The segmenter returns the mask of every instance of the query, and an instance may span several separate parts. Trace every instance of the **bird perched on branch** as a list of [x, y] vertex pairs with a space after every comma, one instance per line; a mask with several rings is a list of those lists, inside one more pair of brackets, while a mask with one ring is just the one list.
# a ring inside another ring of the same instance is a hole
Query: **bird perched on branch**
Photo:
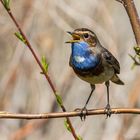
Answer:
[[84, 107], [82, 108], [81, 112], [82, 118], [83, 116], [85, 120], [85, 117], [83, 111], [87, 111], [86, 107], [94, 90], [95, 90], [95, 86], [96, 84], [100, 84], [105, 82], [105, 84], [107, 88], [107, 104], [105, 107], [105, 113], [107, 114], [107, 118], [111, 116], [111, 108], [109, 102], [109, 81], [111, 81], [115, 83], [120, 85], [124, 85], [123, 81], [121, 81], [117, 74], [121, 73], [120, 72], [120, 67], [119, 63], [115, 57], [105, 48], [101, 45], [95, 33], [88, 29], [84, 28], [79, 28], [77, 29], [76, 29], [72, 32], [67, 32], [72, 36], [72, 40], [65, 42], [67, 43], [71, 43], [72, 52], [70, 57], [70, 61], [69, 63], [78, 77], [83, 80], [87, 82], [91, 85], [91, 91], [89, 96]]

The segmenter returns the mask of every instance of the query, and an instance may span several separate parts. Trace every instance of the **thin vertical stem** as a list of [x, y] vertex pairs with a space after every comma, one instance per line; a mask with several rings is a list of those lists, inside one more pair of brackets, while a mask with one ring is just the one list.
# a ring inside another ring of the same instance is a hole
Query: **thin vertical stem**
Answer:
[[[119, 0], [124, 6], [124, 8], [125, 8], [127, 13], [130, 20], [130, 21], [132, 28], [132, 29], [134, 33], [135, 39], [138, 46], [140, 46], [140, 21], [136, 8], [134, 1], [135, 0]], [[119, 1], [117, 0], [115, 0], [117, 1]]]
[[[38, 57], [32, 47], [29, 41], [26, 36], [17, 22], [10, 9], [7, 9], [5, 8], [11, 18], [16, 26], [18, 30], [25, 40], [27, 46], [31, 52], [35, 59], [37, 63], [41, 69], [44, 75], [50, 86], [52, 90], [54, 95], [55, 95], [55, 96], [57, 100], [57, 93], [56, 93], [57, 91], [51, 79], [47, 73], [45, 71]], [[69, 118], [67, 117], [66, 116], [67, 122], [68, 123], [71, 130], [71, 132], [75, 140], [78, 140], [78, 137], [75, 131]], [[63, 104], [61, 104], [61, 108], [63, 112], [66, 112], [66, 109]], [[1, 0], [0, 0], [3, 6], [5, 7], [4, 4], [5, 3]]]

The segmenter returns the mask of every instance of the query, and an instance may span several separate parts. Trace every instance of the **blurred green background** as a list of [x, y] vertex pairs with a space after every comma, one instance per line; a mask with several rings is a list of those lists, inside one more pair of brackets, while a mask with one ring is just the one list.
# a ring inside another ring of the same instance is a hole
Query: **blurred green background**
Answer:
[[[85, 27], [90, 29], [96, 33], [102, 45], [111, 51], [116, 56], [120, 63], [121, 69], [120, 77], [125, 82], [125, 86], [121, 86], [111, 83], [110, 90], [110, 101], [112, 107], [140, 107], [140, 77], [139, 66], [132, 70], [131, 69], [133, 62], [128, 54], [134, 55], [133, 47], [135, 44], [134, 36], [130, 24], [129, 19], [123, 6], [114, 0], [19, 0], [11, 0], [11, 8], [14, 15], [29, 39], [34, 49], [40, 58], [45, 55], [49, 64], [49, 74], [52, 80], [63, 99], [64, 104], [68, 111], [83, 107], [90, 91], [90, 85], [76, 77], [69, 65], [69, 58], [71, 51], [70, 45], [65, 43], [70, 37], [65, 31], [71, 31], [77, 28]], [[0, 3], [0, 110], [21, 113], [32, 113], [53, 112], [62, 111], [58, 106], [50, 88], [43, 75], [40, 74], [40, 69], [28, 48], [21, 43], [13, 34], [18, 31], [5, 10]], [[113, 115], [108, 119], [103, 115], [100, 116], [91, 116], [86, 118], [86, 121], [82, 122], [79, 117], [71, 118], [72, 122], [77, 133], [85, 140], [140, 140], [140, 117], [137, 115]], [[38, 120], [12, 120], [4, 119], [0, 121], [0, 140], [57, 140], [71, 140], [74, 138], [66, 129], [64, 125], [64, 119]], [[96, 90], [87, 108], [103, 108], [106, 104], [106, 89], [104, 84], [96, 85]], [[140, 0], [135, 0], [136, 5], [139, 15], [140, 13]]]

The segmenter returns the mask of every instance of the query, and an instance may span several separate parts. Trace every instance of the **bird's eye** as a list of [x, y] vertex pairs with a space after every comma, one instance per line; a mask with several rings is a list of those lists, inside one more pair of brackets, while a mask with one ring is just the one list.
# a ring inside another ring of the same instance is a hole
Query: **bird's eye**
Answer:
[[88, 32], [87, 34], [86, 32], [83, 36], [85, 37], [83, 38], [88, 38], [89, 36]]

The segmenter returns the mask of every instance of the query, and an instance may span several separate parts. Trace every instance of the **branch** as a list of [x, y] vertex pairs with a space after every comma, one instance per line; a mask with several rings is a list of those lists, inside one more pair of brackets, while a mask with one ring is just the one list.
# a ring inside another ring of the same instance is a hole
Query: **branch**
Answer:
[[[57, 101], [58, 102], [59, 102], [58, 99], [57, 91], [51, 79], [42, 65], [38, 57], [32, 47], [28, 39], [22, 30], [20, 26], [13, 15], [10, 8], [9, 3], [11, 1], [1, 0], [0, 1], [9, 15], [12, 20], [16, 26], [21, 35], [22, 41], [27, 46], [31, 52], [37, 63], [41, 69], [43, 74], [44, 74], [44, 75], [50, 86]], [[71, 132], [73, 136], [76, 139], [74, 140], [78, 140], [78, 137], [75, 131], [69, 118], [67, 116], [66, 120], [67, 118], [67, 123], [68, 123], [71, 130]], [[61, 100], [61, 104], [59, 104], [63, 112], [66, 112], [66, 109], [63, 104]]]
[[131, 57], [134, 62], [134, 67], [136, 65], [140, 65], [140, 62], [138, 62], [136, 56], [137, 58], [137, 55], [133, 56], [130, 54], [128, 55]]
[[134, 1], [135, 0], [115, 0], [123, 4], [124, 7], [128, 15], [132, 28], [135, 38], [137, 45], [138, 46], [134, 47], [134, 49], [136, 53], [137, 54], [133, 57], [134, 56], [130, 56], [134, 62], [133, 66], [131, 67], [134, 67], [136, 65], [140, 65], [140, 64], [137, 60], [137, 58], [140, 62], [140, 20], [135, 6]]
[[139, 65], [140, 65], [140, 63], [136, 60], [139, 60], [140, 62], [140, 58], [139, 55], [140, 57], [139, 51], [140, 53], [140, 22], [138, 14], [133, 0], [123, 0], [124, 4], [123, 4], [125, 8], [127, 13], [130, 20], [130, 21], [132, 28], [132, 29], [134, 33], [135, 38], [137, 45], [138, 46], [134, 47], [134, 49], [136, 53], [137, 54], [133, 57], [131, 57], [134, 62], [134, 65], [132, 66]]
[[[49, 119], [56, 118], [71, 117], [78, 117], [82, 114], [81, 113], [80, 111], [74, 111], [72, 112], [63, 112], [53, 113], [49, 113], [33, 114], [19, 114], [7, 112], [0, 112], [0, 119], [27, 119]], [[139, 114], [140, 116], [140, 109], [136, 108], [112, 108], [111, 110], [111, 114]], [[104, 108], [102, 109], [94, 109], [88, 110], [84, 112], [84, 115], [88, 116], [95, 115], [104, 115], [106, 114], [104, 110]]]
[[115, 0], [123, 4], [125, 9], [126, 9], [126, 11], [130, 20], [130, 24], [131, 22], [132, 29], [134, 33], [135, 39], [138, 47], [139, 45], [140, 47], [140, 22], [138, 14], [134, 3], [134, 0]]
[[135, 37], [137, 45], [140, 46], [140, 22], [138, 14], [133, 0], [124, 0], [124, 6], [129, 17], [131, 25], [132, 25], [132, 27]]

